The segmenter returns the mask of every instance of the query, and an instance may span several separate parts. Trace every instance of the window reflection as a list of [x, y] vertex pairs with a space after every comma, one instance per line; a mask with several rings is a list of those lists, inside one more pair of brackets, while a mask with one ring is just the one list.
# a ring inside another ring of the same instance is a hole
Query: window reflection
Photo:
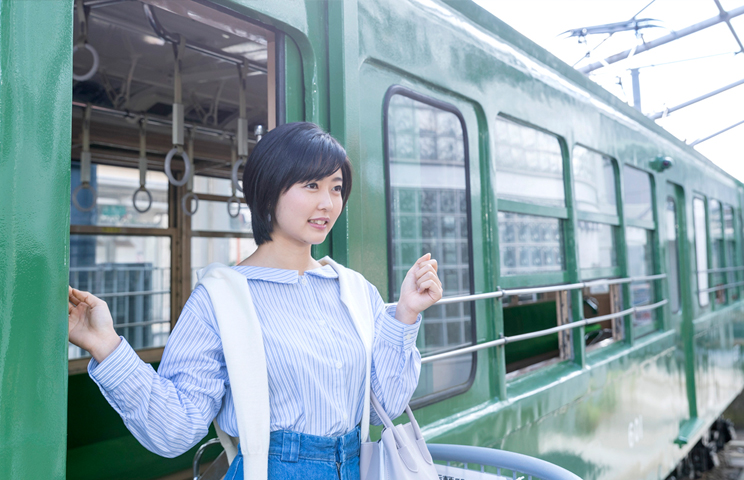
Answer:
[[629, 166], [625, 166], [624, 171], [624, 211], [626, 218], [630, 219], [648, 221], [653, 221], [653, 208], [651, 188], [651, 179], [649, 174]]
[[[709, 200], [710, 210], [710, 218], [711, 263], [710, 270], [718, 270], [722, 269], [724, 265], [723, 258], [724, 252], [723, 227], [721, 205], [717, 200]], [[726, 273], [718, 271], [711, 274], [711, 279], [712, 287], [719, 287], [725, 285]], [[718, 289], [714, 293], [716, 304], [721, 304], [725, 303], [726, 295], [725, 289]]]
[[496, 191], [498, 198], [535, 204], [561, 207], [565, 206], [562, 154], [560, 144], [557, 138], [541, 131], [512, 122], [501, 117], [497, 117], [495, 127], [495, 151], [493, 157], [493, 165], [495, 172]]
[[561, 219], [505, 212], [498, 212], [499, 236], [499, 245], [501, 261], [501, 276], [560, 271], [565, 270], [563, 252], [563, 228]]
[[[463, 128], [457, 115], [401, 95], [393, 95], [389, 103], [387, 132], [392, 225], [392, 248], [391, 295], [394, 302], [399, 296], [401, 283], [411, 265], [422, 255], [429, 252], [437, 259], [445, 296], [471, 294], [467, 186]], [[468, 303], [433, 306], [424, 312], [425, 321], [418, 339], [418, 348], [424, 356], [457, 348], [472, 343], [472, 306]], [[423, 365], [419, 385], [413, 397], [417, 398], [462, 384], [469, 378], [473, 357], [467, 354], [450, 359]]]
[[677, 234], [676, 202], [672, 197], [668, 197], [665, 210], [666, 216], [666, 252], [668, 272], [668, 280], [670, 299], [669, 297], [670, 306], [672, 313], [678, 312], [680, 308], [680, 297], [679, 258], [679, 254]]
[[695, 250], [697, 274], [698, 297], [700, 306], [705, 308], [709, 303], [709, 294], [706, 290], [708, 289], [708, 269], [707, 246], [706, 219], [705, 203], [702, 198], [697, 197], [693, 199], [693, 214], [695, 237]]
[[[140, 186], [138, 169], [92, 164], [91, 169], [91, 185], [96, 189], [98, 197], [95, 208], [90, 212], [82, 212], [71, 203], [71, 225], [87, 225], [129, 227], [168, 228], [168, 180], [163, 172], [147, 171], [146, 186], [153, 198], [151, 208], [145, 213], [137, 212], [132, 203], [133, 194]], [[79, 162], [72, 162], [71, 179], [71, 187], [73, 192], [80, 183], [80, 169]], [[87, 206], [93, 201], [88, 191], [83, 190], [79, 195], [80, 205]], [[138, 202], [138, 207], [144, 209], [147, 205], [143, 199], [141, 206]], [[140, 194], [137, 199], [146, 198], [146, 194]]]
[[617, 205], [615, 183], [615, 171], [612, 159], [608, 157], [576, 145], [573, 150], [573, 158], [572, 162], [574, 179], [575, 193], [577, 210], [612, 215], [617, 215]]
[[579, 253], [580, 269], [608, 268], [617, 266], [616, 250], [615, 245], [615, 227], [605, 224], [593, 222], [578, 221], [579, 244], [581, 248]]
[[[163, 346], [170, 331], [170, 239], [165, 237], [110, 236], [102, 235], [70, 235], [70, 285], [78, 289], [91, 292], [106, 302], [112, 315], [117, 333], [124, 336], [135, 349]], [[74, 359], [89, 355], [83, 350], [69, 343], [69, 358]]]
[[[734, 220], [732, 207], [728, 205], [724, 207], [724, 234], [726, 249], [726, 267], [736, 267], [736, 248], [734, 230]], [[736, 284], [738, 275], [736, 271], [732, 269], [727, 274], [727, 284]], [[727, 292], [731, 300], [734, 301], [738, 300], [739, 296], [739, 288], [738, 287], [729, 288]]]
[[[648, 276], [653, 274], [653, 232], [642, 228], [626, 227], [626, 239], [629, 276], [634, 277]], [[632, 306], [648, 305], [654, 302], [654, 285], [652, 281], [644, 281], [640, 282], [634, 282], [630, 284]], [[654, 316], [654, 310], [638, 312], [633, 316], [633, 327], [640, 327], [653, 324]]]

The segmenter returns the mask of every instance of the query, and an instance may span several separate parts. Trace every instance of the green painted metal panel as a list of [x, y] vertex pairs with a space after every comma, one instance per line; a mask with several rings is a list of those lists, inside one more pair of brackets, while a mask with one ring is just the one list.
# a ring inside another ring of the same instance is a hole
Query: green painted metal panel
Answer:
[[2, 285], [0, 331], [0, 479], [63, 479], [65, 474], [67, 367], [66, 303], [68, 274], [71, 114], [72, 79], [71, 75], [72, 1], [49, 2], [41, 0], [5, 1], [0, 2], [0, 177], [2, 184], [0, 191], [0, 273]]

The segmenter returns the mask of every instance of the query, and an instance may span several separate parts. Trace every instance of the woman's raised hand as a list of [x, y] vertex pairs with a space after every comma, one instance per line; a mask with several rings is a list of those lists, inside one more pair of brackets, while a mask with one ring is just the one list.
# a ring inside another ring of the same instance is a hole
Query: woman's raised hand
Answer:
[[402, 283], [400, 298], [396, 310], [396, 318], [403, 323], [410, 324], [415, 323], [418, 314], [438, 301], [442, 298], [443, 290], [441, 282], [437, 275], [438, 264], [436, 260], [431, 258], [431, 254], [427, 253], [416, 261], [406, 275]]
[[120, 339], [114, 330], [112, 318], [106, 303], [90, 293], [74, 289], [69, 286], [68, 301], [69, 341], [75, 345], [88, 351], [98, 362], [102, 362], [120, 344]]

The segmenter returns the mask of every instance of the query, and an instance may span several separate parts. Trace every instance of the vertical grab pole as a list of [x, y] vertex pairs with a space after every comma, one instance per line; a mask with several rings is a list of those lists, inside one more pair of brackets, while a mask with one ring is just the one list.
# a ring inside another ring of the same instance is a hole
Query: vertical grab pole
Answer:
[[[174, 43], [173, 46], [175, 61], [174, 72], [174, 100], [172, 112], [172, 137], [173, 147], [167, 154], [165, 160], [164, 171], [170, 182], [175, 186], [182, 186], [187, 184], [192, 172], [191, 165], [188, 154], [184, 150], [184, 109], [182, 97], [182, 83], [181, 74], [183, 53], [185, 49], [186, 41], [182, 35], [178, 34], [178, 43]], [[172, 157], [177, 154], [180, 155], [184, 161], [185, 169], [183, 177], [178, 181], [172, 173], [171, 165]]]
[[[80, 179], [81, 183], [76, 187], [71, 196], [74, 206], [82, 212], [90, 212], [95, 208], [97, 201], [97, 190], [91, 186], [91, 164], [90, 141], [90, 129], [91, 105], [87, 104], [84, 111], [83, 126], [82, 151], [80, 158]], [[93, 198], [90, 206], [86, 207], [81, 206], [77, 197], [82, 190], [89, 190]]]
[[[237, 195], [237, 182], [233, 181], [231, 184], [231, 196], [227, 202], [227, 210], [230, 217], [235, 218], [239, 217], [240, 211], [241, 202]], [[236, 147], [235, 142], [234, 136], [231, 140], [231, 166], [233, 171], [237, 171], [236, 165], [238, 164]], [[237, 204], [234, 214], [231, 208], [233, 204]]]
[[[147, 165], [148, 161], [146, 155], [146, 129], [147, 119], [146, 116], [139, 119], [139, 138], [140, 142], [139, 149], [139, 156], [138, 163], [140, 178], [140, 186], [134, 193], [132, 199], [134, 209], [141, 213], [145, 213], [151, 208], [153, 199], [151, 193], [146, 187]], [[144, 192], [147, 196], [148, 200], [147, 206], [143, 209], [139, 208], [136, 201], [137, 197], [140, 192]]]
[[[248, 128], [246, 98], [246, 75], [248, 68], [248, 62], [244, 61], [242, 64], [238, 65], [239, 83], [240, 83], [239, 94], [239, 114], [237, 132], [237, 151], [238, 161], [232, 164], [232, 177], [233, 189], [243, 192], [243, 189], [239, 182], [238, 175], [239, 166], [247, 161], [248, 153]], [[230, 205], [228, 204], [228, 210]]]

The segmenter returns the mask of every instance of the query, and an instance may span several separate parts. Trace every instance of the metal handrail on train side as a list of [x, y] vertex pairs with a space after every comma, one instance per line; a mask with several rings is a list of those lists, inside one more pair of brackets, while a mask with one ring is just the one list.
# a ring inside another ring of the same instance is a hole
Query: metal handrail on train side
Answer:
[[[653, 304], [635, 306], [622, 311], [569, 323], [547, 329], [506, 337], [437, 354], [424, 357], [420, 360], [423, 364], [485, 349], [553, 334], [561, 331], [589, 325], [629, 315], [635, 313], [656, 309], [668, 303], [668, 298]], [[563, 284], [539, 287], [533, 287], [513, 289], [502, 289], [492, 292], [471, 295], [447, 297], [441, 299], [434, 305], [441, 305], [455, 303], [476, 301], [484, 299], [499, 298], [506, 296], [533, 294], [582, 289], [594, 286], [623, 284], [666, 279], [668, 274], [657, 274], [652, 275], [612, 279], [605, 279], [569, 284]]]
[[497, 475], [501, 476], [501, 470], [509, 470], [513, 479], [526, 477], [536, 480], [582, 480], [578, 476], [563, 468], [540, 459], [512, 452], [482, 447], [441, 444], [427, 444], [428, 449], [434, 460], [445, 461], [449, 467], [451, 462], [459, 462], [464, 464], [465, 469], [458, 469], [458, 478], [461, 473], [464, 480], [468, 480], [466, 473], [470, 465], [479, 465], [479, 470], [470, 470], [478, 476], [472, 478], [481, 478], [479, 474], [484, 471], [486, 466], [497, 468]]

